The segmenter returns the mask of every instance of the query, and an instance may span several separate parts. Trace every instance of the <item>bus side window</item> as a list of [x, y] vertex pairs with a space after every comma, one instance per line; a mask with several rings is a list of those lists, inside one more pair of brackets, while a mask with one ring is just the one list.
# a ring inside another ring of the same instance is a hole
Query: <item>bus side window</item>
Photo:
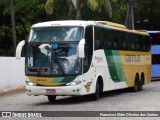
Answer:
[[124, 32], [123, 34], [124, 34], [122, 38], [122, 44], [123, 50], [128, 50], [128, 34]]
[[147, 42], [148, 40], [147, 45], [148, 46], [147, 49], [148, 47], [147, 51], [150, 51], [151, 47], [151, 39], [148, 35], [147, 37]]
[[147, 37], [143, 36], [143, 51], [145, 52], [147, 49], [147, 40], [145, 38]]
[[118, 42], [117, 31], [113, 31], [113, 36], [112, 40], [113, 50], [117, 50], [118, 48], [117, 43], [118, 45]]
[[111, 49], [111, 31], [106, 29], [104, 35], [104, 49]]
[[99, 27], [95, 27], [95, 50], [99, 49], [103, 49], [107, 47], [108, 46], [104, 46], [108, 44], [106, 41], [108, 41], [110, 39], [109, 36], [108, 31], [107, 33], [108, 30], [104, 28]]
[[104, 43], [105, 49], [111, 49], [111, 41], [109, 40], [105, 40]]
[[150, 51], [151, 41], [149, 36], [145, 36], [144, 38], [145, 42], [145, 49], [146, 53], [148, 51]]
[[129, 41], [130, 49], [131, 51], [135, 51], [135, 38], [133, 34], [130, 34], [130, 43]]
[[120, 50], [121, 48], [121, 32], [118, 31], [117, 34], [117, 43], [116, 41], [117, 45], [117, 50]]
[[100, 28], [96, 27], [95, 26], [94, 32], [95, 30], [95, 35], [94, 48], [95, 50], [100, 49], [101, 35], [102, 34], [100, 30]]
[[135, 51], [138, 51], [139, 49], [138, 39], [138, 35], [135, 35], [135, 39], [134, 37], [135, 41]]
[[129, 35], [129, 45], [128, 50], [132, 50], [132, 38], [131, 40], [132, 37], [130, 33]]
[[141, 35], [136, 35], [136, 49], [137, 51], [141, 51], [141, 44], [142, 40], [140, 39], [141, 37]]
[[123, 32], [121, 34], [121, 50], [125, 50], [126, 45], [125, 40], [125, 36]]
[[143, 43], [144, 45], [143, 41], [143, 37], [144, 36], [140, 35], [139, 40], [139, 47], [140, 45], [139, 51], [143, 51]]
[[95, 40], [95, 50], [99, 49], [100, 47], [100, 40], [96, 39]]

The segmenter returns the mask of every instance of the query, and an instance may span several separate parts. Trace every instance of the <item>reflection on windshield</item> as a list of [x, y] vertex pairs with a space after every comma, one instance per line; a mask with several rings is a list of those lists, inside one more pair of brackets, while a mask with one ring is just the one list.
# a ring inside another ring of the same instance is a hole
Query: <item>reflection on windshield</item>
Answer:
[[83, 31], [82, 27], [54, 27], [50, 28], [35, 28], [31, 30], [30, 35], [29, 41], [35, 42], [39, 42], [54, 41], [80, 41], [80, 40], [82, 37], [82, 29]]
[[51, 75], [51, 74], [55, 75], [64, 74], [79, 74], [81, 69], [81, 62], [77, 54], [77, 45], [79, 44], [64, 44], [60, 43], [62, 44], [57, 44], [57, 48], [53, 48], [54, 44], [49, 44], [33, 45], [29, 45], [27, 51], [27, 70], [28, 74], [37, 74], [39, 73], [45, 75]]

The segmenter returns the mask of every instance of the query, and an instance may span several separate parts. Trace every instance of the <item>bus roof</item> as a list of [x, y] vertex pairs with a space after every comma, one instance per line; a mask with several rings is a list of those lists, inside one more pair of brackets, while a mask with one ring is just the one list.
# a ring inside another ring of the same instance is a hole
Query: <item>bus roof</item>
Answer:
[[125, 31], [125, 32], [138, 34], [145, 35], [150, 35], [145, 31], [147, 30], [135, 30], [127, 29], [124, 25], [111, 22], [105, 21], [96, 21], [98, 22], [105, 25], [112, 26], [111, 28], [116, 30]]
[[81, 26], [85, 27], [89, 25], [94, 25], [101, 26], [112, 29], [123, 31], [132, 33], [144, 35], [148, 35], [148, 33], [144, 31], [132, 30], [128, 29], [123, 25], [111, 22], [105, 21], [91, 21], [75, 20], [65, 20], [63, 21], [53, 21], [38, 23], [33, 25], [32, 28], [40, 27], [44, 27], [59, 26]]
[[64, 21], [53, 21], [38, 23], [33, 25], [32, 28], [37, 27], [44, 27], [59, 26], [82, 26], [95, 25], [96, 23], [92, 21], [88, 21], [74, 20], [68, 20]]

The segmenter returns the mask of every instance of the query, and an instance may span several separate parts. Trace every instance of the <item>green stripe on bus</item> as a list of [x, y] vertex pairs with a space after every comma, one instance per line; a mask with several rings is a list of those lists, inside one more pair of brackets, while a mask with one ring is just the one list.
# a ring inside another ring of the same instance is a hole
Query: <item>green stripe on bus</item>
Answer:
[[111, 77], [114, 82], [120, 82], [126, 80], [124, 79], [123, 78], [123, 70], [121, 61], [120, 56], [118, 51], [113, 51], [115, 50], [111, 51], [113, 50], [104, 50], [106, 57], [108, 65], [108, 67]]
[[68, 76], [66, 77], [57, 77], [52, 81], [50, 82], [53, 83], [68, 83], [73, 81], [73, 79], [74, 81], [77, 76]]

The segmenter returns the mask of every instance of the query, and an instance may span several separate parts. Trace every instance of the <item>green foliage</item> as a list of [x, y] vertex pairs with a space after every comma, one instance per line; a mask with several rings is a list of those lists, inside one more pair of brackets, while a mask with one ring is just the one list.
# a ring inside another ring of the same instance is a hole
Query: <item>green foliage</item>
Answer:
[[[14, 0], [14, 7], [15, 17], [16, 27], [17, 43], [23, 39], [27, 39], [27, 38], [31, 25], [38, 22], [47, 20], [47, 19], [44, 7], [45, 5], [46, 0]], [[0, 55], [14, 55], [13, 51], [12, 32], [11, 18], [10, 11], [9, 0], [5, 0], [3, 1], [1, 0], [0, 3], [0, 18], [1, 16], [0, 23], [1, 23], [0, 26]]]
[[113, 18], [112, 16], [113, 21], [117, 23], [124, 24], [127, 12], [127, 4], [126, 0], [111, 0], [111, 3], [113, 11]]
[[[31, 25], [35, 24], [35, 23], [47, 21], [76, 19], [76, 10], [72, 3], [72, 0], [14, 0], [14, 7], [15, 15], [16, 29], [17, 43], [23, 39], [27, 40], [29, 32]], [[126, 16], [127, 10], [127, 0], [79, 0], [79, 8], [81, 12], [81, 16], [82, 20], [103, 20], [112, 21], [118, 23], [124, 24]], [[138, 29], [159, 30], [160, 26], [159, 21], [160, 9], [160, 0], [134, 0], [134, 8], [135, 24], [135, 28]], [[0, 0], [0, 35], [0, 55], [14, 55], [13, 52], [12, 28], [11, 21], [10, 8], [9, 4], [10, 4], [9, 0]], [[147, 19], [149, 20], [149, 22], [142, 22]], [[47, 11], [48, 7], [48, 5], [52, 6]], [[109, 13], [113, 13], [112, 14], [112, 18], [111, 19], [111, 14], [109, 14]], [[140, 23], [136, 23], [136, 21], [140, 21]], [[107, 3], [109, 2], [110, 4]], [[111, 9], [112, 7], [112, 12]], [[48, 14], [45, 13], [47, 12]]]
[[[97, 11], [101, 12], [102, 10], [106, 10], [106, 12], [108, 12], [110, 19], [112, 16], [112, 8], [110, 3], [109, 0], [88, 0], [90, 8], [92, 9], [90, 10]], [[104, 8], [106, 9], [103, 9]]]
[[[160, 0], [135, 0], [134, 11], [135, 9], [135, 22], [138, 21], [140, 22], [136, 23], [136, 29], [142, 29], [159, 30], [160, 26], [159, 21], [160, 9], [159, 10], [160, 6]], [[145, 20], [148, 20], [148, 22], [143, 21]]]
[[53, 14], [54, 9], [56, 9], [56, 4], [58, 4], [58, 0], [47, 0], [45, 7], [45, 9], [48, 15], [49, 13], [49, 15]]

